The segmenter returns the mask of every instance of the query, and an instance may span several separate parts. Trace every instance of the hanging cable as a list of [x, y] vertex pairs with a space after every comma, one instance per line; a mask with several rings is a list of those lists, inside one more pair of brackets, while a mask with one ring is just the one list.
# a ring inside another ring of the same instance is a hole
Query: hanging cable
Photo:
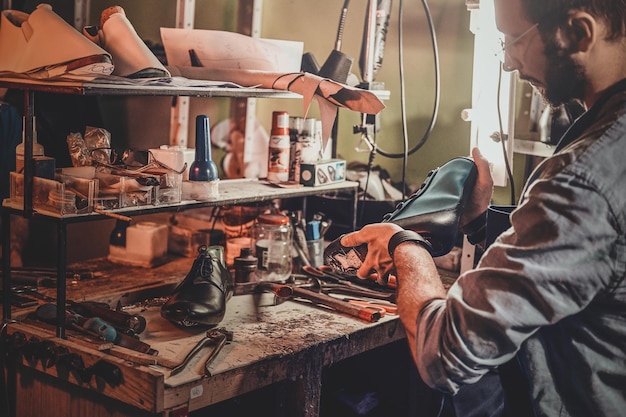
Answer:
[[[374, 164], [374, 162], [377, 150], [376, 137], [375, 132], [373, 141], [370, 140], [368, 135], [367, 140], [372, 146], [369, 154], [367, 166], [367, 171], [366, 178], [363, 195], [362, 194], [361, 201], [363, 202], [365, 201], [368, 193], [367, 193]], [[360, 214], [359, 212], [358, 224], [363, 224], [363, 217], [365, 209], [365, 204], [362, 204]]]
[[[433, 57], [435, 72], [435, 98], [430, 122], [428, 127], [419, 142], [412, 148], [400, 153], [393, 153], [385, 151], [379, 147], [377, 152], [382, 155], [389, 158], [403, 158], [406, 160], [407, 156], [411, 155], [421, 148], [427, 141], [433, 129], [437, 119], [440, 101], [440, 67], [437, 40], [431, 13], [426, 0], [422, 0], [423, 7], [427, 19], [433, 52]], [[403, 132], [404, 140], [408, 148], [408, 135], [405, 127], [406, 123], [406, 110], [405, 83], [403, 67], [403, 51], [402, 40], [399, 43], [400, 69], [401, 103], [401, 117], [403, 121]], [[403, 15], [403, 2], [401, 0], [399, 8], [399, 26], [401, 29], [401, 23]], [[403, 183], [406, 177], [403, 173]]]
[[515, 185], [513, 176], [510, 164], [508, 157], [507, 147], [505, 143], [509, 136], [505, 137], [504, 132], [502, 118], [501, 105], [500, 98], [501, 94], [502, 74], [503, 70], [500, 64], [499, 69], [497, 91], [497, 112], [499, 127], [500, 142], [501, 144], [505, 166], [510, 185], [510, 205], [516, 205], [515, 192]]
[[400, 0], [399, 7], [398, 30], [399, 46], [400, 44], [399, 53], [399, 67], [400, 83], [401, 111], [403, 146], [402, 181], [401, 180], [402, 188], [402, 200], [406, 199], [406, 190], [407, 186], [406, 184], [407, 174], [406, 176], [408, 159], [408, 133], [406, 113], [405, 87], [404, 64], [403, 47], [402, 49], [403, 41], [403, 0]]

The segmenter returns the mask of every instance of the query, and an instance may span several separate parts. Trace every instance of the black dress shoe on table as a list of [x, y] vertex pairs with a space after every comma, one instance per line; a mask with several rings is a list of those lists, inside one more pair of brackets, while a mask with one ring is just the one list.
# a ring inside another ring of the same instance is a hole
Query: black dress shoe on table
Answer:
[[[418, 190], [403, 202], [399, 204], [393, 212], [387, 214], [383, 217], [382, 222], [390, 222], [398, 225], [405, 229], [417, 232], [431, 244], [430, 251], [433, 257], [442, 256], [450, 252], [456, 243], [459, 233], [460, 219], [469, 200], [477, 178], [477, 168], [472, 159], [464, 157], [457, 157], [430, 172]], [[367, 247], [363, 245], [352, 248], [342, 247], [339, 238], [327, 245], [324, 255], [325, 264], [332, 266], [336, 270], [351, 274], [355, 274], [367, 252]]]
[[181, 327], [214, 326], [221, 322], [225, 314], [227, 301], [231, 298], [233, 291], [233, 282], [232, 277], [224, 262], [224, 250], [222, 246], [200, 246], [198, 255], [185, 279], [176, 287], [166, 303], [161, 307], [161, 316]]

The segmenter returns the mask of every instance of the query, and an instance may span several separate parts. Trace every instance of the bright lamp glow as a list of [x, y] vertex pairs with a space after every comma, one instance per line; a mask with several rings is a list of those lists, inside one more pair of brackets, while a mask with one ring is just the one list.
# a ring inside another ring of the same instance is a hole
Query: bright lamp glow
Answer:
[[[513, 135], [508, 133], [514, 131], [513, 104], [511, 93], [514, 89], [515, 76], [508, 72], [501, 71], [501, 64], [500, 57], [502, 34], [496, 29], [493, 0], [480, 0], [479, 6], [471, 9], [470, 29], [475, 36], [474, 51], [472, 97], [472, 107], [466, 114], [468, 119], [471, 123], [471, 135], [470, 146], [479, 148], [492, 165], [492, 175], [496, 186], [507, 186], [507, 175], [502, 146], [499, 142], [501, 129], [505, 136], [512, 139], [505, 142], [507, 150], [507, 157], [512, 167], [512, 145]], [[501, 99], [498, 102], [498, 93]]]

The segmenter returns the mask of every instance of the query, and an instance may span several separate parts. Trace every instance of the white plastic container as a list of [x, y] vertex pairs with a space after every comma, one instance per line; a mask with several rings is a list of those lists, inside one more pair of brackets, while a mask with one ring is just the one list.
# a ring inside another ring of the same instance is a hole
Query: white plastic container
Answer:
[[151, 222], [139, 222], [126, 228], [126, 244], [125, 253], [120, 253], [120, 251], [113, 251], [109, 253], [109, 261], [136, 266], [147, 267], [152, 267], [160, 264], [164, 262], [167, 253], [168, 245], [168, 225]]

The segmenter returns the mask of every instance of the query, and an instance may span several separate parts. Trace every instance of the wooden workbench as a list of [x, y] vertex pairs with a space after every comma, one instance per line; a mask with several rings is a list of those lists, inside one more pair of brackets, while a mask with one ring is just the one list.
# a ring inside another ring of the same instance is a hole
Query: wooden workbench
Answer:
[[[87, 366], [100, 359], [116, 364], [124, 371], [124, 382], [116, 388], [101, 384], [76, 382], [71, 375], [65, 378], [52, 368], [43, 370], [40, 363], [30, 364], [23, 360], [17, 371], [17, 416], [53, 416], [73, 417], [181, 415], [279, 383], [286, 383], [290, 392], [287, 416], [319, 416], [323, 369], [354, 356], [403, 340], [405, 333], [396, 316], [387, 315], [377, 322], [370, 323], [304, 302], [288, 301], [275, 305], [273, 294], [264, 293], [260, 295], [237, 295], [228, 300], [225, 319], [218, 326], [233, 332], [233, 340], [224, 347], [210, 366], [211, 377], [204, 374], [204, 357], [199, 356], [180, 374], [170, 377], [169, 369], [150, 363], [146, 355], [130, 361], [123, 349], [103, 350], [87, 347], [69, 337], [65, 340], [55, 338], [52, 331], [50, 337], [55, 344], [78, 349]], [[115, 306], [118, 300], [126, 304], [139, 293], [145, 295], [161, 288], [169, 289], [183, 279], [192, 262], [192, 258], [178, 258], [160, 267], [151, 269], [125, 267], [124, 272], [102, 260], [90, 264], [99, 273], [95, 279], [68, 284], [68, 300], [100, 300]], [[179, 361], [207, 330], [186, 331], [178, 328], [159, 316], [160, 306], [136, 306], [149, 323], [141, 339], [159, 351], [159, 356]], [[18, 322], [9, 326], [9, 334], [19, 330], [28, 333], [28, 324]]]

